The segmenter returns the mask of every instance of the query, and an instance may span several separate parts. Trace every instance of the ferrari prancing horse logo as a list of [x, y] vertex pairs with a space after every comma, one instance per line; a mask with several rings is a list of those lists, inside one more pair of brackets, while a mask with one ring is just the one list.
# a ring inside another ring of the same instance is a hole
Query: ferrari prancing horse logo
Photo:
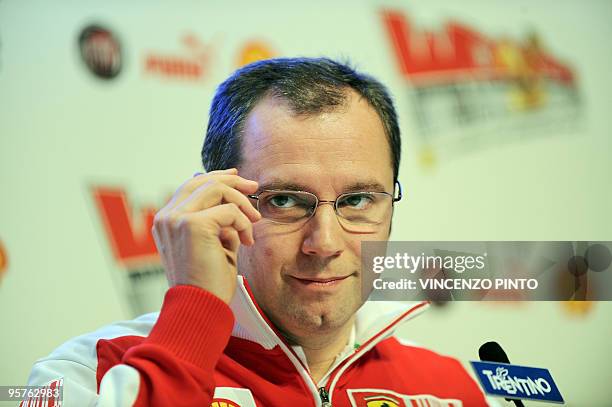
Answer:
[[210, 407], [240, 407], [240, 406], [232, 401], [227, 399], [223, 399], [215, 398], [212, 402]]
[[390, 397], [382, 395], [375, 395], [377, 396], [363, 397], [367, 407], [399, 407], [404, 405], [400, 400], [396, 400]]
[[462, 407], [462, 401], [455, 399], [441, 399], [432, 395], [425, 394], [417, 395], [407, 395], [394, 392], [394, 391], [382, 389], [351, 389], [347, 391], [351, 406], [356, 407]]

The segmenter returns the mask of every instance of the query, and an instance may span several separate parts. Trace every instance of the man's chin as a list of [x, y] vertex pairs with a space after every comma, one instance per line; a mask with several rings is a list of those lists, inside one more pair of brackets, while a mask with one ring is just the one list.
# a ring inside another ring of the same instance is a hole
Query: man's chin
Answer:
[[320, 334], [326, 331], [333, 331], [341, 328], [350, 320], [354, 313], [353, 307], [339, 306], [336, 302], [320, 301], [313, 303], [308, 303], [294, 304], [284, 310], [284, 321], [291, 322], [285, 325], [291, 325], [291, 331], [310, 332]]

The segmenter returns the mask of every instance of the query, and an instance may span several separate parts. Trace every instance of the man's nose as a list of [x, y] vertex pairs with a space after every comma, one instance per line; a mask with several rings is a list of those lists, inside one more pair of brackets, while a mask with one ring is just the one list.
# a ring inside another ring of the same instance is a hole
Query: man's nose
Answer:
[[308, 255], [315, 255], [321, 257], [327, 257], [338, 256], [344, 249], [344, 238], [343, 236], [344, 230], [340, 224], [334, 209], [333, 203], [321, 203], [315, 213], [305, 226], [306, 230], [302, 246], [302, 252]]

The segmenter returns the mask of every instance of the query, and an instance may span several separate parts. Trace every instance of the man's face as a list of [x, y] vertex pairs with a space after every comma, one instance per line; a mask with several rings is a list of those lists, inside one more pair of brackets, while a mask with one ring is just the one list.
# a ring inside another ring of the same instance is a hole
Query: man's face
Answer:
[[[273, 223], [264, 218], [254, 225], [255, 244], [251, 247], [241, 246], [238, 256], [238, 270], [247, 280], [260, 307], [278, 328], [289, 337], [301, 338], [343, 327], [362, 304], [361, 291], [361, 240], [387, 240], [392, 212], [374, 233], [354, 233], [346, 230], [339, 221], [332, 205], [324, 204], [318, 207], [313, 217], [301, 226]], [[321, 200], [334, 200], [342, 193], [355, 191], [357, 185], [372, 185], [367, 191], [393, 193], [393, 175], [390, 150], [381, 121], [376, 112], [367, 102], [351, 91], [345, 104], [334, 111], [310, 116], [295, 116], [286, 101], [268, 97], [259, 102], [249, 115], [245, 124], [242, 149], [243, 163], [239, 170], [241, 176], [259, 182], [259, 190], [270, 189], [280, 190], [297, 189], [313, 193]], [[343, 278], [329, 283], [325, 280]]]

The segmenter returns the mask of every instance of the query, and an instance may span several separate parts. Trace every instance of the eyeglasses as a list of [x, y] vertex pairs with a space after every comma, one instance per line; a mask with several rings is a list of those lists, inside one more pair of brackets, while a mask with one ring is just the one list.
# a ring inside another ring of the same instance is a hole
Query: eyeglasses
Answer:
[[[333, 204], [336, 213], [343, 226], [349, 231], [369, 233], [378, 231], [378, 226], [387, 219], [394, 203], [402, 199], [401, 184], [396, 180], [397, 189], [392, 194], [385, 192], [353, 192], [341, 194], [333, 201], [321, 200], [311, 192], [286, 190], [265, 190], [255, 194], [246, 196], [257, 201], [256, 207], [263, 217], [275, 223], [288, 224], [304, 223], [314, 216], [317, 208], [322, 204]], [[397, 197], [393, 196], [397, 190]]]

